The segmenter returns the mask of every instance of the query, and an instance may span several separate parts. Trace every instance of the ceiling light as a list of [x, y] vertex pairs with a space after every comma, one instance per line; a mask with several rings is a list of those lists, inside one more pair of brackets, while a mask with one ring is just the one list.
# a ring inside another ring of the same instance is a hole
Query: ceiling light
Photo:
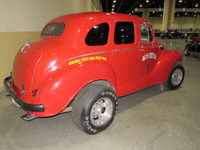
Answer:
[[182, 0], [179, 0], [180, 3], [182, 3]]
[[198, 3], [197, 4], [196, 2], [195, 7], [198, 7]]
[[149, 0], [146, 0], [146, 3], [149, 3]]
[[140, 7], [142, 7], [142, 4], [140, 4]]
[[112, 6], [114, 9], [115, 5], [115, 4], [113, 4]]
[[185, 10], [185, 7], [182, 9]]
[[116, 0], [113, 0], [113, 3], [116, 3]]

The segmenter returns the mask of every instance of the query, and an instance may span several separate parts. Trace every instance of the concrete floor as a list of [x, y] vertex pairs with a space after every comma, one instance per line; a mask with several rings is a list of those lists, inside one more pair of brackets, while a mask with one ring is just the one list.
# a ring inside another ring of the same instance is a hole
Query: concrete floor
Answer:
[[[14, 107], [10, 99], [6, 97], [6, 91], [0, 92], [0, 150], [62, 150], [66, 149], [75, 150], [128, 150], [200, 150], [200, 57], [195, 55], [188, 57], [183, 56], [183, 62], [186, 72], [185, 79], [181, 87], [177, 90], [172, 91], [164, 89], [162, 85], [155, 86], [119, 99], [119, 111], [110, 127], [104, 131], [96, 135], [87, 135], [77, 128], [73, 122], [70, 113], [62, 114], [49, 118], [39, 118], [30, 122], [26, 122], [18, 118], [25, 113], [23, 110], [19, 110]], [[166, 49], [176, 49], [182, 52], [182, 51], [185, 44], [183, 39], [157, 39], [165, 45]]]

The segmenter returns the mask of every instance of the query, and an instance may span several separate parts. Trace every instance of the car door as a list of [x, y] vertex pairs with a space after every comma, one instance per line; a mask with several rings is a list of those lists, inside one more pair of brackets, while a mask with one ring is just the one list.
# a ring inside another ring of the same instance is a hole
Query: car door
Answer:
[[113, 37], [112, 42], [113, 40], [113, 45], [110, 47], [112, 48], [111, 53], [112, 68], [115, 70], [117, 83], [117, 90], [119, 96], [134, 92], [137, 88], [138, 71], [139, 63], [139, 57], [138, 42], [138, 38], [135, 33], [136, 33], [136, 25], [135, 23], [131, 21], [121, 20], [115, 20], [114, 23], [113, 33]]
[[140, 23], [140, 38], [139, 42], [140, 56], [140, 64], [139, 71], [140, 77], [141, 89], [147, 87], [151, 85], [151, 82], [152, 78], [150, 78], [151, 73], [153, 70], [157, 62], [157, 53], [158, 49], [156, 45], [156, 43], [155, 36], [153, 36], [152, 29], [151, 25], [143, 24], [145, 23]]

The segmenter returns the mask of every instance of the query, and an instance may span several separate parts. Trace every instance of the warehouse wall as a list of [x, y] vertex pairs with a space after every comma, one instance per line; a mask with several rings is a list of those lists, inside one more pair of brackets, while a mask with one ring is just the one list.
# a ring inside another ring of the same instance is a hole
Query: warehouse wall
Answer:
[[[177, 28], [177, 29], [181, 28], [186, 29], [191, 28], [196, 29], [197, 17], [175, 17], [174, 20], [174, 27], [172, 28]], [[149, 21], [151, 22], [154, 29], [161, 29], [162, 25], [162, 17], [149, 17]], [[200, 28], [200, 23], [199, 26], [198, 28]]]
[[74, 13], [85, 12], [97, 11], [98, 6], [101, 8], [99, 0], [40, 0], [1, 0], [0, 5], [0, 16], [1, 20], [0, 27], [0, 70], [1, 68], [0, 75], [0, 93], [4, 89], [3, 85], [3, 81], [5, 77], [9, 76], [10, 72], [12, 68], [13, 61], [17, 52], [25, 43], [36, 40], [38, 39], [41, 31], [46, 23], [52, 19], [61, 15]]

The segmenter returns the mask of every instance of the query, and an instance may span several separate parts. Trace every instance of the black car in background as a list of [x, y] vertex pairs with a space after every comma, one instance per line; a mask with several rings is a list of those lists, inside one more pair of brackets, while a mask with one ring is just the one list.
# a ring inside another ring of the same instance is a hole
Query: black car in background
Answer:
[[168, 38], [173, 38], [171, 39], [176, 38], [182, 38], [183, 36], [184, 35], [176, 30], [178, 29], [170, 29], [166, 31], [162, 33], [161, 33], [160, 37], [163, 38], [167, 37]]
[[184, 55], [188, 56], [192, 53], [195, 53], [200, 55], [200, 36], [195, 37], [195, 36], [190, 35], [188, 38], [187, 42], [186, 40], [187, 44], [185, 47], [184, 51]]
[[154, 32], [155, 36], [160, 36], [161, 32], [160, 29], [155, 29]]
[[184, 36], [186, 40], [189, 38], [198, 37], [200, 34], [200, 29], [186, 29], [186, 34], [185, 32]]

